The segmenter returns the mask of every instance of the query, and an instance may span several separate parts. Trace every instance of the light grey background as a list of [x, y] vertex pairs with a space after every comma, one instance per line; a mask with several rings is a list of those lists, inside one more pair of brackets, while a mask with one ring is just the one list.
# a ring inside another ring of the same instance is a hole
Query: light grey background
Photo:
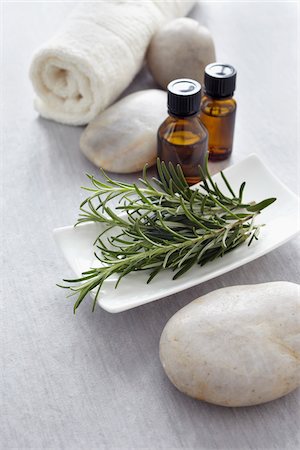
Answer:
[[[83, 129], [65, 126], [39, 118], [32, 107], [33, 93], [27, 75], [32, 52], [41, 43], [53, 34], [71, 7], [72, 3], [20, 2], [2, 4], [3, 50], [1, 65], [2, 112], [1, 171], [1, 341], [1, 448], [138, 449], [196, 448], [201, 449], [296, 449], [299, 424], [299, 392], [262, 406], [237, 409], [228, 409], [195, 401], [178, 392], [165, 377], [158, 358], [159, 337], [166, 322], [178, 309], [197, 297], [214, 289], [229, 285], [277, 280], [299, 281], [299, 240], [295, 240], [246, 266], [184, 292], [124, 313], [113, 315], [99, 309], [92, 315], [89, 301], [82, 304], [75, 317], [72, 313], [72, 301], [65, 299], [65, 291], [55, 288], [55, 283], [72, 274], [52, 240], [52, 228], [74, 223], [83, 194], [78, 187], [86, 182], [84, 172], [98, 172], [80, 153], [78, 140]], [[299, 148], [296, 141], [297, 115], [297, 2], [261, 3], [208, 2], [197, 5], [191, 15], [210, 28], [215, 40], [218, 60], [231, 62], [238, 70], [237, 100], [238, 106], [234, 154], [229, 162], [212, 166], [213, 171], [242, 159], [251, 152], [257, 152], [271, 169], [295, 192], [299, 186], [297, 178]], [[137, 78], [129, 90], [156, 86], [145, 69]], [[136, 180], [137, 174], [119, 178]]]

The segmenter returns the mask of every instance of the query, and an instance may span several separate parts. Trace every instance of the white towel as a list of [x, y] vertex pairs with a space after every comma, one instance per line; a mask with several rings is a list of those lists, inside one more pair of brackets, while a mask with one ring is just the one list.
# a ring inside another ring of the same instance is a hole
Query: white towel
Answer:
[[66, 21], [62, 29], [49, 41], [42, 46], [34, 55], [30, 70], [30, 77], [37, 96], [35, 106], [37, 110], [43, 117], [67, 124], [78, 125], [86, 124], [113, 102], [129, 84], [140, 69], [142, 65], [146, 50], [153, 35], [160, 25], [167, 21], [186, 14], [195, 2], [182, 0], [126, 0], [122, 1], [114, 0], [109, 0], [102, 2], [85, 3], [77, 6]]

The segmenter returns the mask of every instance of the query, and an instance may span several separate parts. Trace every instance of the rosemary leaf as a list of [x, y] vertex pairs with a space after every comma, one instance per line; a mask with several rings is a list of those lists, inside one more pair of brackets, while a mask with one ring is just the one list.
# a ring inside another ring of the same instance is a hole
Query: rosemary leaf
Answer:
[[[219, 257], [223, 256], [248, 240], [248, 245], [257, 239], [261, 225], [255, 225], [255, 218], [262, 210], [272, 204], [277, 199], [271, 198], [258, 202], [242, 203], [245, 181], [241, 184], [237, 198], [228, 180], [221, 171], [221, 176], [229, 193], [224, 194], [209, 174], [207, 158], [204, 170], [199, 166], [199, 171], [202, 181], [199, 189], [191, 189], [188, 184], [179, 165], [166, 164], [157, 159], [157, 168], [159, 179], [155, 178], [149, 179], [147, 175], [147, 166], [144, 167], [143, 176], [140, 180], [140, 185], [121, 182], [112, 179], [103, 171], [104, 181], [100, 181], [88, 174], [91, 186], [83, 189], [90, 194], [81, 204], [79, 217], [76, 225], [86, 222], [100, 222], [104, 228], [94, 243], [96, 247], [95, 257], [100, 266], [86, 271], [78, 278], [63, 280], [67, 284], [59, 286], [70, 290], [71, 295], [77, 295], [74, 307], [74, 312], [89, 293], [94, 292], [93, 311], [105, 280], [114, 274], [118, 275], [115, 288], [128, 273], [139, 271], [149, 271], [148, 283], [163, 270], [174, 271], [173, 279], [177, 279], [195, 265], [202, 266]], [[117, 199], [119, 204], [113, 211], [108, 205], [113, 199]], [[107, 237], [105, 233], [112, 229], [112, 236]]]

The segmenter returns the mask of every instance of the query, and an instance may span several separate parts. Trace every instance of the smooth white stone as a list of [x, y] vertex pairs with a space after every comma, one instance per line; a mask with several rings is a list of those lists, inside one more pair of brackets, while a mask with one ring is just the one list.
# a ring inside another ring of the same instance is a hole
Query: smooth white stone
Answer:
[[259, 404], [273, 400], [289, 393], [300, 385], [300, 285], [287, 282], [273, 282], [264, 284], [229, 287], [217, 290], [195, 300], [179, 311], [169, 320], [163, 331], [160, 342], [160, 358], [165, 371], [172, 383], [182, 392], [197, 399], [224, 406], [243, 406]]
[[155, 34], [150, 43], [147, 53], [147, 62], [149, 69], [157, 83], [165, 89], [169, 82], [178, 78], [191, 78], [203, 83], [204, 71], [206, 65], [216, 61], [214, 42], [209, 30], [191, 18], [181, 18], [168, 23]]
[[146, 162], [150, 166], [155, 163], [157, 155], [157, 130], [160, 125], [167, 116], [167, 95], [165, 91], [154, 89], [137, 92], [127, 96], [116, 103], [95, 118], [87, 127], [84, 131], [81, 137], [80, 144], [81, 150], [88, 159], [97, 166], [109, 171], [120, 173], [128, 173], [142, 170]]

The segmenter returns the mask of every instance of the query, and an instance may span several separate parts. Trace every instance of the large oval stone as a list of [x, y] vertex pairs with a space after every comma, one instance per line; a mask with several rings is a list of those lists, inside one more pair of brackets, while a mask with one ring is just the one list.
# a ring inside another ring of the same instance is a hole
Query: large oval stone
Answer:
[[197, 399], [224, 406], [242, 406], [258, 404], [279, 398], [297, 388], [300, 383], [300, 323], [299, 319], [300, 307], [300, 290], [297, 284], [286, 282], [273, 282], [264, 284], [229, 287], [212, 292], [194, 301], [176, 313], [168, 322], [163, 331], [160, 342], [160, 358], [165, 371], [172, 383], [182, 392]]
[[120, 173], [128, 173], [142, 170], [146, 162], [150, 166], [155, 163], [157, 154], [157, 130], [160, 125], [167, 116], [167, 95], [165, 91], [154, 89], [150, 89], [131, 94], [117, 102], [95, 118], [87, 127], [84, 131], [81, 137], [80, 144], [81, 150], [88, 159], [97, 166], [109, 171]]

